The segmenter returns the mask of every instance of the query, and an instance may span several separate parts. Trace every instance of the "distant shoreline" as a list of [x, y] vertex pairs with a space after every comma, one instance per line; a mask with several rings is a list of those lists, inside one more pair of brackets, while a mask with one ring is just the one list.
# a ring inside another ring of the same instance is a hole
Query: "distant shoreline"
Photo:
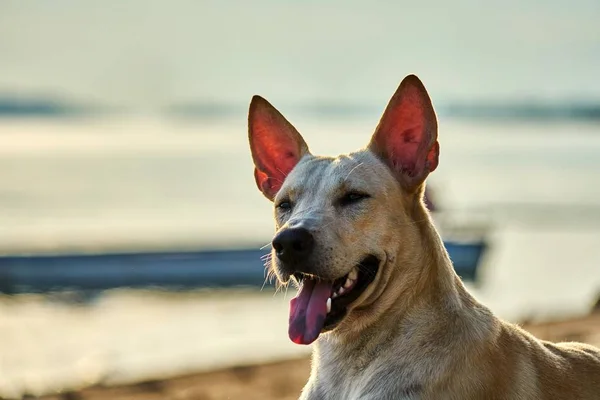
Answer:
[[[438, 106], [438, 111], [442, 117], [482, 120], [514, 120], [518, 121], [575, 120], [596, 121], [600, 120], [600, 103], [588, 101], [571, 101], [549, 102], [514, 99], [500, 101], [492, 100], [470, 101], [451, 101]], [[28, 117], [37, 118], [65, 118], [122, 114], [128, 114], [136, 110], [125, 107], [96, 104], [77, 103], [49, 97], [27, 98], [0, 95], [0, 118]], [[244, 104], [221, 103], [198, 101], [193, 102], [170, 104], [149, 111], [154, 114], [177, 119], [219, 119], [244, 115], [248, 106]], [[321, 119], [357, 118], [375, 116], [382, 111], [378, 108], [367, 104], [339, 103], [318, 103], [312, 104], [284, 104], [284, 109]]]

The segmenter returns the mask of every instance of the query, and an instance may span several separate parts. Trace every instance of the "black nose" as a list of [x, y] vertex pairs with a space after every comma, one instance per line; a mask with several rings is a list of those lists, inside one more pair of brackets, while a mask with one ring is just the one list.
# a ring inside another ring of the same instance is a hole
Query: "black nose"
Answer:
[[296, 262], [305, 260], [314, 248], [314, 239], [311, 233], [306, 228], [290, 228], [282, 231], [276, 235], [272, 242], [272, 244], [277, 256], [281, 261], [286, 262], [296, 261]]

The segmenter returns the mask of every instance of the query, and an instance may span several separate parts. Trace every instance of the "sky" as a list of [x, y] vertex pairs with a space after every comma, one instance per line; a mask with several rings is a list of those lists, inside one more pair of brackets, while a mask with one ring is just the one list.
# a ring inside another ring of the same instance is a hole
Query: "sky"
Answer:
[[600, 101], [600, 2], [596, 0], [505, 1], [496, 3], [471, 0], [410, 2], [406, 1], [318, 1], [314, 0], [194, 1], [89, 1], [65, 0], [21, 2], [17, 0], [0, 2], [0, 92], [18, 96], [58, 96], [68, 100], [152, 108], [168, 104], [198, 101], [207, 102], [245, 103], [252, 94], [259, 93], [274, 101], [385, 102], [405, 74], [417, 72], [435, 98], [454, 100], [525, 98], [539, 100], [579, 99]]

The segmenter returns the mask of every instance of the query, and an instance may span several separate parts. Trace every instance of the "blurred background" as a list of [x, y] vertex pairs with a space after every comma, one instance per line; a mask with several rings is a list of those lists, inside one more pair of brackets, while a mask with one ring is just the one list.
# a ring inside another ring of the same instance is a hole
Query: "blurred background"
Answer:
[[549, 338], [573, 338], [600, 344], [600, 319], [588, 315], [600, 293], [600, 2], [594, 0], [409, 2], [403, 1], [102, 1], [0, 2], [0, 340], [0, 398], [112, 399], [147, 398], [208, 399], [233, 398], [295, 398], [307, 377], [309, 348], [292, 345], [287, 336], [288, 302], [295, 290], [276, 294], [265, 278], [260, 256], [267, 253], [273, 229], [270, 205], [255, 188], [247, 139], [247, 107], [253, 93], [266, 97], [300, 130], [314, 153], [339, 154], [365, 145], [391, 95], [405, 74], [416, 73], [427, 86], [440, 119], [440, 165], [429, 181], [437, 221], [456, 266], [474, 294], [500, 316], [526, 325]]

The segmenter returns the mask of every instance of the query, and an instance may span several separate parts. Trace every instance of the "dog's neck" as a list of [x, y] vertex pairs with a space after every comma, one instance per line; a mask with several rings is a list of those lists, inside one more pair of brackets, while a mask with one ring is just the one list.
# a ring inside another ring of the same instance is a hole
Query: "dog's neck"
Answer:
[[[460, 351], [460, 345], [467, 342], [475, 345], [493, 336], [497, 326], [494, 315], [470, 295], [454, 271], [442, 241], [432, 223], [427, 211], [422, 207], [416, 207], [413, 218], [420, 242], [412, 246], [412, 252], [402, 248], [381, 268], [391, 268], [393, 272], [384, 290], [370, 310], [365, 308], [360, 316], [350, 314], [344, 328], [322, 336], [315, 347], [314, 368], [327, 368], [327, 364], [338, 363], [348, 368], [361, 370], [368, 367], [373, 361], [383, 359], [382, 354], [389, 354], [394, 361], [396, 367], [401, 366], [406, 387], [422, 387], [443, 378], [452, 362], [453, 350]], [[419, 259], [419, 265], [409, 265], [414, 262]]]

